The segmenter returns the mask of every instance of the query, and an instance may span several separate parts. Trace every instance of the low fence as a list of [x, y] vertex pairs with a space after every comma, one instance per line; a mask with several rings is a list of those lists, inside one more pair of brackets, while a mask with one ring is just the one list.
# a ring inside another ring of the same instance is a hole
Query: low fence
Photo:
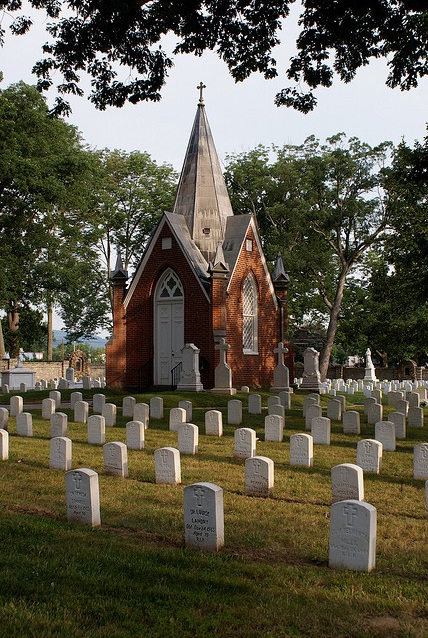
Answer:
[[[65, 377], [66, 370], [69, 366], [68, 360], [63, 361], [47, 362], [26, 361], [22, 363], [23, 367], [36, 372], [36, 382], [43, 380], [49, 381], [51, 379]], [[105, 365], [95, 364], [89, 363], [89, 376], [94, 379], [99, 377], [104, 378], [105, 376]], [[4, 359], [0, 361], [0, 371], [14, 368], [18, 360], [14, 359]]]

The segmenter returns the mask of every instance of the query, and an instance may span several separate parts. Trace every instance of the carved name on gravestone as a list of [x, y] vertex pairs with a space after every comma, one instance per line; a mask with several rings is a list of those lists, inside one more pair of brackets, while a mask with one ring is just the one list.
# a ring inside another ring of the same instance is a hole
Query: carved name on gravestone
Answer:
[[375, 434], [374, 438], [382, 443], [384, 451], [395, 451], [396, 447], [395, 426], [393, 422], [387, 421], [380, 421], [375, 424]]
[[122, 416], [127, 417], [132, 417], [133, 419], [134, 412], [134, 408], [136, 403], [136, 399], [132, 396], [128, 396], [123, 398], [122, 405]]
[[100, 393], [93, 395], [93, 405], [92, 409], [94, 414], [102, 414], [106, 402], [106, 398], [104, 394]]
[[283, 442], [284, 424], [284, 420], [282, 416], [269, 414], [265, 418], [264, 424], [265, 434], [265, 441]]
[[0, 429], [0, 460], [8, 460], [9, 456], [9, 434], [7, 430], [5, 429]]
[[17, 435], [21, 436], [25, 436], [32, 437], [33, 433], [32, 414], [30, 413], [22, 412], [16, 415], [16, 431]]
[[185, 454], [193, 455], [197, 454], [198, 450], [198, 435], [199, 431], [197, 426], [193, 424], [189, 423], [185, 423], [178, 426], [178, 444], [177, 446], [180, 453]]
[[0, 407], [0, 429], [8, 430], [9, 415], [9, 412], [7, 408]]
[[376, 509], [370, 504], [350, 499], [332, 504], [330, 513], [329, 567], [337, 569], [346, 569], [369, 572], [375, 568], [376, 550]]
[[186, 410], [183, 408], [177, 408], [179, 407], [170, 409], [169, 422], [169, 430], [172, 431], [177, 432], [179, 426], [186, 422]]
[[144, 449], [145, 445], [145, 430], [144, 423], [137, 421], [133, 420], [126, 424], [126, 443], [128, 448], [138, 450]]
[[150, 410], [150, 405], [144, 402], [134, 404], [133, 415], [133, 420], [143, 422], [146, 430], [148, 428], [149, 424]]
[[227, 408], [227, 414], [228, 424], [233, 425], [240, 425], [242, 422], [242, 402], [237, 399], [233, 399], [228, 401]]
[[88, 419], [88, 443], [95, 445], [103, 445], [105, 442], [105, 418], [101, 415], [91, 415]]
[[155, 478], [157, 484], [171, 484], [173, 485], [181, 483], [181, 463], [179, 450], [171, 447], [163, 447], [154, 451], [155, 469]]
[[75, 522], [88, 525], [92, 527], [101, 526], [98, 474], [92, 470], [87, 468], [79, 468], [79, 469], [67, 471], [65, 475], [66, 487], [67, 516], [68, 522]]
[[256, 455], [256, 433], [254, 429], [248, 428], [240, 428], [235, 430], [234, 435], [234, 457], [244, 459], [252, 457]]
[[72, 442], [69, 438], [62, 436], [52, 437], [50, 441], [50, 469], [56, 469], [68, 471], [72, 466]]
[[262, 404], [261, 395], [257, 394], [250, 394], [248, 398], [248, 412], [251, 414], [261, 414], [262, 412]]
[[50, 420], [50, 438], [57, 437], [62, 437], [66, 436], [67, 432], [68, 424], [68, 419], [67, 414], [60, 412], [56, 412], [51, 415]]
[[414, 446], [413, 471], [413, 475], [415, 479], [428, 479], [428, 443], [422, 443]]
[[313, 439], [311, 435], [304, 433], [290, 435], [290, 465], [293, 466], [312, 467], [313, 463]]
[[163, 417], [163, 399], [160, 397], [153, 397], [150, 399], [149, 410], [150, 414], [150, 418], [157, 419], [162, 419]]
[[325, 417], [314, 417], [311, 422], [311, 435], [313, 439], [313, 444], [324, 445], [330, 445], [331, 431], [331, 422], [329, 418]]
[[357, 465], [349, 463], [344, 463], [331, 467], [332, 503], [342, 500], [349, 499], [354, 499], [360, 501], [364, 500], [364, 486], [363, 471], [361, 467]]
[[106, 427], [113, 427], [116, 423], [117, 408], [115, 404], [111, 403], [105, 403], [105, 404], [102, 411], [102, 415], [105, 419], [105, 423]]
[[85, 401], [77, 401], [74, 406], [74, 422], [79, 423], [87, 423], [89, 410], [89, 404]]
[[256, 456], [245, 460], [245, 494], [248, 496], [269, 497], [273, 495], [274, 485], [274, 462], [269, 458], [262, 456]]
[[218, 410], [210, 410], [205, 413], [205, 434], [209, 436], [216, 436], [221, 437], [223, 434], [223, 430], [222, 413]]
[[348, 434], [360, 434], [360, 417], [359, 412], [350, 410], [343, 412], [342, 422], [343, 426], [343, 433]]
[[199, 548], [204, 550], [217, 551], [223, 547], [224, 543], [224, 523], [223, 492], [222, 488], [211, 483], [202, 482], [190, 485], [184, 488], [184, 506], [185, 540], [186, 547], [190, 547]]
[[380, 474], [381, 467], [383, 447], [381, 442], [374, 439], [364, 439], [357, 442], [357, 448], [356, 464], [362, 468], [363, 472]]
[[123, 477], [128, 477], [128, 463], [127, 446], [121, 442], [111, 442], [106, 444], [103, 446], [104, 458], [104, 470], [106, 474]]

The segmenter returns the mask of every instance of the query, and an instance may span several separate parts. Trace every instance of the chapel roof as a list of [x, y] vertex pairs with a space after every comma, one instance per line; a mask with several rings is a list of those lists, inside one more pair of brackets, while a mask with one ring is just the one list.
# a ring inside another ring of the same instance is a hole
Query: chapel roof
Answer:
[[227, 219], [233, 216], [232, 208], [212, 135], [205, 110], [205, 106], [201, 95], [189, 141], [178, 186], [173, 209], [173, 213], [184, 217], [191, 237], [208, 262], [214, 258], [219, 242], [224, 242]]

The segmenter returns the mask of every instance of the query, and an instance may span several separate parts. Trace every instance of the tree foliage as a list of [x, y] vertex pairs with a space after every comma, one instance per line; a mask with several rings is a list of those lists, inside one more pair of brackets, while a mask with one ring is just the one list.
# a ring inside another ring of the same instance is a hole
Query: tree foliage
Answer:
[[[54, 110], [59, 115], [71, 110], [63, 96], [69, 94], [81, 95], [80, 76], [83, 71], [92, 77], [91, 101], [101, 110], [111, 105], [121, 106], [127, 101], [158, 100], [175, 56], [184, 52], [200, 56], [207, 50], [214, 50], [225, 62], [235, 81], [242, 81], [254, 72], [261, 72], [267, 79], [278, 75], [272, 49], [279, 44], [281, 27], [287, 36], [287, 18], [294, 0], [261, 1], [233, 0], [228, 2], [215, 0], [164, 0], [128, 2], [93, 2], [89, 0], [29, 0], [30, 7], [45, 12], [49, 40], [43, 47], [43, 57], [34, 67], [40, 90], [48, 89], [58, 76], [57, 90], [59, 94]], [[319, 86], [331, 87], [335, 72], [344, 83], [352, 80], [359, 68], [369, 63], [372, 58], [387, 58], [390, 71], [386, 84], [406, 90], [417, 85], [419, 79], [428, 73], [427, 47], [428, 33], [428, 14], [424, 0], [383, 0], [348, 2], [302, 0], [299, 20], [300, 32], [297, 39], [297, 54], [292, 58], [286, 74], [290, 84], [276, 96], [276, 104], [292, 106], [304, 112], [312, 111], [317, 101], [312, 91]], [[22, 0], [0, 0], [0, 9], [11, 16], [10, 31], [21, 36], [31, 27], [32, 19], [22, 11]], [[169, 33], [176, 44], [169, 53], [165, 39]], [[122, 73], [123, 67], [129, 68], [129, 73]], [[5, 32], [2, 28], [0, 36], [3, 41]]]

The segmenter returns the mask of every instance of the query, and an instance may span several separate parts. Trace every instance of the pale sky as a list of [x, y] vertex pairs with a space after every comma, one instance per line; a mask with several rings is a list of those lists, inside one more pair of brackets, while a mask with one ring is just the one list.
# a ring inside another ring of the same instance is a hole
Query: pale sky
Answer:
[[[92, 147], [148, 152], [156, 162], [172, 164], [178, 172], [181, 168], [200, 94], [196, 88], [201, 80], [206, 86], [204, 97], [207, 114], [221, 163], [226, 155], [249, 151], [259, 144], [268, 145], [301, 144], [311, 133], [322, 140], [338, 132], [357, 137], [371, 145], [387, 140], [397, 143], [403, 138], [410, 145], [425, 138], [428, 119], [428, 77], [421, 81], [419, 87], [409, 92], [388, 89], [385, 85], [387, 71], [385, 61], [374, 61], [367, 67], [359, 71], [355, 80], [346, 85], [337, 80], [332, 88], [317, 91], [318, 106], [312, 114], [304, 115], [287, 108], [274, 106], [274, 95], [288, 84], [284, 77], [286, 63], [294, 51], [296, 25], [287, 23], [281, 39], [290, 44], [281, 44], [275, 55], [278, 65], [279, 78], [268, 81], [258, 74], [241, 83], [235, 85], [226, 66], [214, 53], [209, 52], [199, 58], [187, 55], [176, 58], [160, 102], [128, 105], [120, 109], [112, 107], [103, 112], [97, 111], [86, 97], [78, 98], [70, 96], [73, 112], [68, 121], [79, 129], [85, 142]], [[7, 35], [5, 47], [0, 50], [0, 71], [4, 73], [3, 87], [21, 80], [33, 85], [37, 79], [30, 73], [34, 62], [41, 58], [40, 45], [47, 39], [39, 17], [39, 22], [30, 34], [23, 36]], [[52, 106], [55, 96], [54, 91], [48, 94], [48, 103]], [[56, 320], [54, 328], [61, 328], [60, 320]], [[126, 79], [128, 71], [124, 70], [122, 79]], [[87, 79], [82, 86], [89, 86]]]

